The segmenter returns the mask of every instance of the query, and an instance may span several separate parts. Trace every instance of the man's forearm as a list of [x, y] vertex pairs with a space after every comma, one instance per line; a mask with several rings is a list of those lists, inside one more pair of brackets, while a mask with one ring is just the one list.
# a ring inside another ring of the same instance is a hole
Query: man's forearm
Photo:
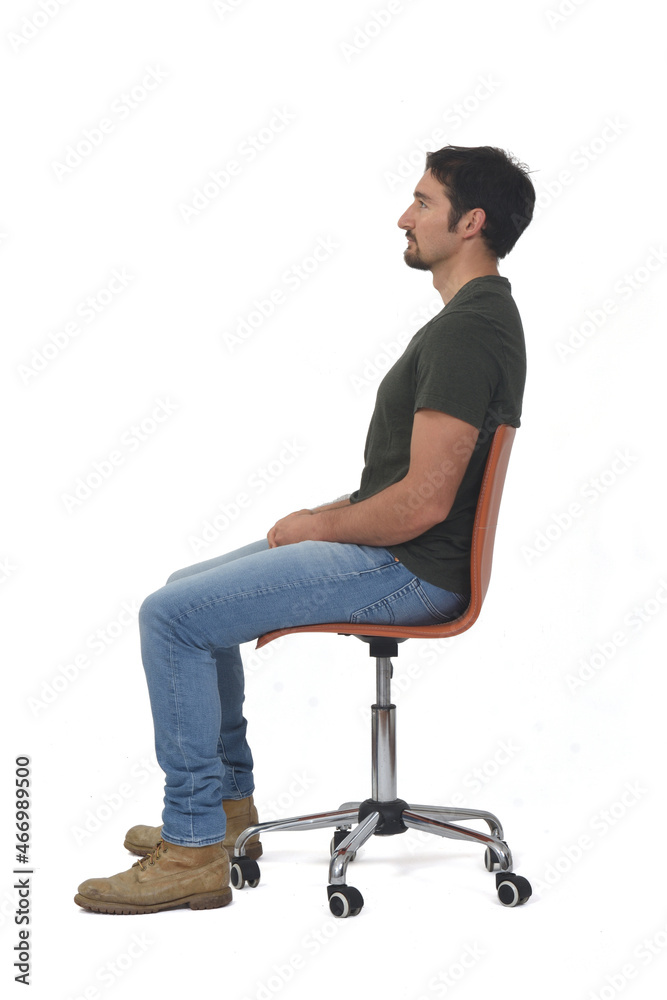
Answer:
[[320, 540], [381, 546], [401, 543], [417, 536], [445, 518], [447, 513], [420, 496], [407, 480], [402, 480], [369, 498], [353, 504], [348, 502], [319, 508], [314, 512], [316, 537]]
[[314, 511], [307, 509], [294, 512], [278, 521], [267, 534], [270, 548], [306, 540], [339, 542], [383, 546], [402, 543], [416, 537], [446, 517], [447, 511], [435, 504], [432, 498], [424, 499], [410, 480], [406, 479], [365, 500], [352, 504], [347, 500], [321, 506]]

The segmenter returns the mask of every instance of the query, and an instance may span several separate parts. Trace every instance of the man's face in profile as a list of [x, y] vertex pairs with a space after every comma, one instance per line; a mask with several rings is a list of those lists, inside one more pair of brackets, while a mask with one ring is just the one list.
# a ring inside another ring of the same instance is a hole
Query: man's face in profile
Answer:
[[459, 244], [455, 234], [449, 231], [449, 223], [451, 204], [443, 186], [434, 178], [429, 170], [422, 177], [414, 191], [414, 200], [398, 221], [398, 226], [406, 231], [408, 244], [404, 252], [404, 260], [409, 267], [420, 270], [432, 270], [433, 266], [444, 260], [449, 259]]

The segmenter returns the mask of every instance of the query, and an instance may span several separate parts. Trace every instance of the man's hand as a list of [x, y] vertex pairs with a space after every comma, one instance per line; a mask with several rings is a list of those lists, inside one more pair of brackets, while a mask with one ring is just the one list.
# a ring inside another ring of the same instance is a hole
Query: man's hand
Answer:
[[312, 532], [312, 510], [306, 508], [293, 512], [279, 520], [270, 530], [267, 535], [270, 548], [310, 539], [309, 528]]

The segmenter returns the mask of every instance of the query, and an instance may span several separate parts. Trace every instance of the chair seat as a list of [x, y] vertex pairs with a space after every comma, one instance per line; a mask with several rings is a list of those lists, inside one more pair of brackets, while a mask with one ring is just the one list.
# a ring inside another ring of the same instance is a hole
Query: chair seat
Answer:
[[321, 623], [274, 630], [259, 637], [255, 648], [259, 648], [271, 641], [284, 635], [301, 632], [327, 632], [345, 635], [381, 636], [385, 637], [437, 639], [458, 635], [470, 627], [468, 608], [462, 616], [449, 622], [430, 626], [416, 626], [367, 624], [363, 625], [363, 631], [353, 631], [353, 626], [351, 622], [337, 623]]

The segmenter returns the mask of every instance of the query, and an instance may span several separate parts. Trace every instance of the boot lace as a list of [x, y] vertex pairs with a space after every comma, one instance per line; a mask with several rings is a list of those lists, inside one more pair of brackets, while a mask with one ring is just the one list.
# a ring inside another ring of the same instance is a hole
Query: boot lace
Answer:
[[[162, 853], [166, 853], [167, 849], [165, 846], [163, 849], [163, 840], [159, 840], [153, 851], [147, 854], [136, 862], [135, 862], [133, 866], [139, 866], [141, 871], [145, 871], [147, 866], [154, 866], [156, 860], [158, 860]], [[146, 862], [146, 866], [142, 863]]]

